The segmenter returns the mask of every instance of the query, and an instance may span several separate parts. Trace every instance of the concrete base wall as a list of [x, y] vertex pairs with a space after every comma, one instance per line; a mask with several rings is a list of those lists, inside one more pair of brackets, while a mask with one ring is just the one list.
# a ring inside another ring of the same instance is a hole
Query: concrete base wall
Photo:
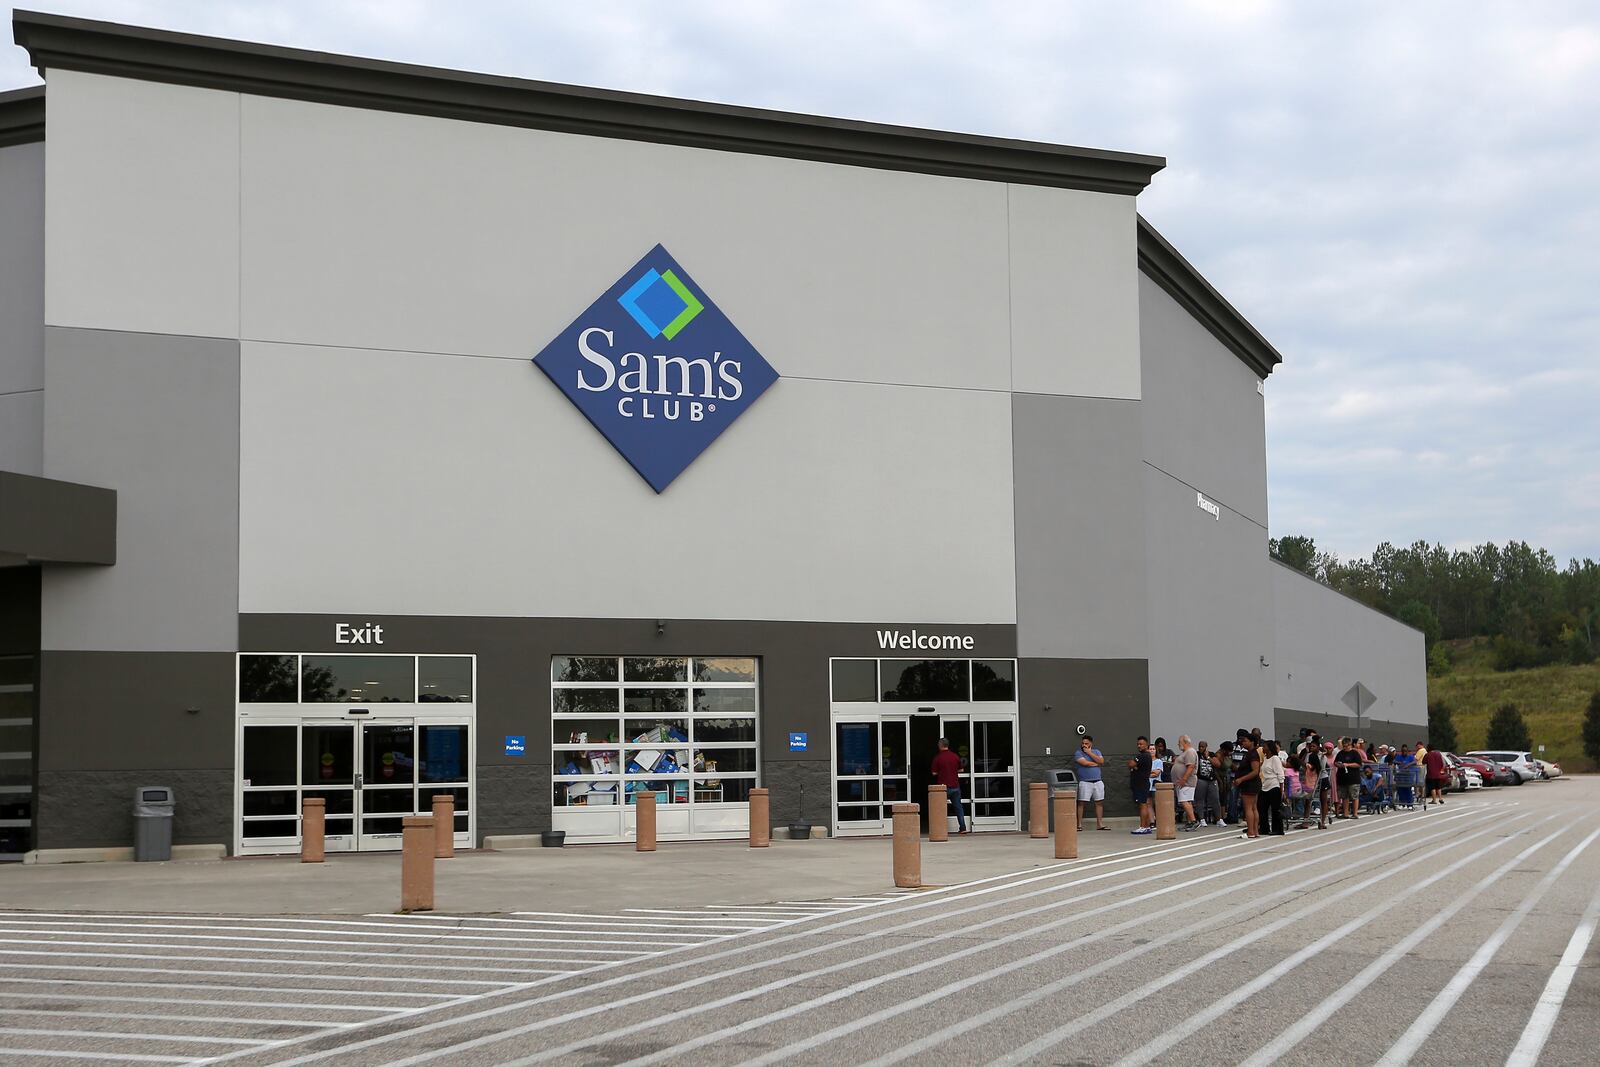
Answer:
[[147, 769], [75, 771], [41, 771], [39, 778], [39, 804], [38, 849], [43, 850], [124, 847], [133, 841], [133, 799], [139, 786], [165, 786], [173, 788], [176, 802], [173, 830], [174, 845], [209, 844], [232, 841], [233, 775], [231, 767], [197, 770]]

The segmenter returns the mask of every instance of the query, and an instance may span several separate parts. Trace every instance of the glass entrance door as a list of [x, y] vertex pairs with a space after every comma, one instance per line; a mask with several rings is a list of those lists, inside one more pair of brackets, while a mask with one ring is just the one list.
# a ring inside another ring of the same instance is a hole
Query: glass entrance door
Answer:
[[355, 785], [358, 796], [358, 849], [363, 851], [400, 848], [403, 817], [417, 813], [416, 782], [416, 726], [410, 719], [389, 721], [364, 721], [359, 724], [360, 769]]
[[[950, 713], [941, 713], [941, 731], [962, 761], [962, 803], [967, 817], [975, 828], [1014, 829], [1019, 827], [1017, 800], [1016, 720], [1014, 716], [976, 712]], [[950, 816], [952, 829], [955, 824], [953, 811]]]

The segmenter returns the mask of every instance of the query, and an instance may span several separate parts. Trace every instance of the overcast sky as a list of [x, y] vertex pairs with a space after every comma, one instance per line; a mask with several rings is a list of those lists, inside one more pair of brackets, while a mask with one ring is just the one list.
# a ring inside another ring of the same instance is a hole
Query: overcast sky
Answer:
[[[42, 1], [22, 6], [179, 30], [570, 83], [1164, 155], [1169, 165], [1140, 198], [1140, 209], [1286, 357], [1267, 383], [1271, 534], [1306, 534], [1345, 557], [1368, 554], [1379, 541], [1439, 540], [1450, 546], [1522, 538], [1566, 558], [1600, 556], [1600, 4], [1320, 2], [915, 3], [903, 2], [443, 3], [361, 0], [286, 3]], [[21, 49], [0, 49], [0, 88], [37, 83]]]

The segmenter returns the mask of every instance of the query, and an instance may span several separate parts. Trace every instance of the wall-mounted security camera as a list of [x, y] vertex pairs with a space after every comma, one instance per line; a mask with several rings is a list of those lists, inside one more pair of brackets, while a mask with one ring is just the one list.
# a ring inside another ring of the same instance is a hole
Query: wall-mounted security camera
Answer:
[[1087, 727], [1083, 724], [1079, 724], [1077, 727], [1077, 733], [1082, 736], [1087, 734]]

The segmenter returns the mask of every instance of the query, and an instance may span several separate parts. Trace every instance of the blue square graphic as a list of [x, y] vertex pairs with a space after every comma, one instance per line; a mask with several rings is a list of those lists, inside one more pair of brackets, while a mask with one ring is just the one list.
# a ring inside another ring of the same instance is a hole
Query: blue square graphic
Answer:
[[618, 279], [532, 360], [658, 494], [664, 490], [779, 378], [777, 373], [662, 245], [657, 245]]

